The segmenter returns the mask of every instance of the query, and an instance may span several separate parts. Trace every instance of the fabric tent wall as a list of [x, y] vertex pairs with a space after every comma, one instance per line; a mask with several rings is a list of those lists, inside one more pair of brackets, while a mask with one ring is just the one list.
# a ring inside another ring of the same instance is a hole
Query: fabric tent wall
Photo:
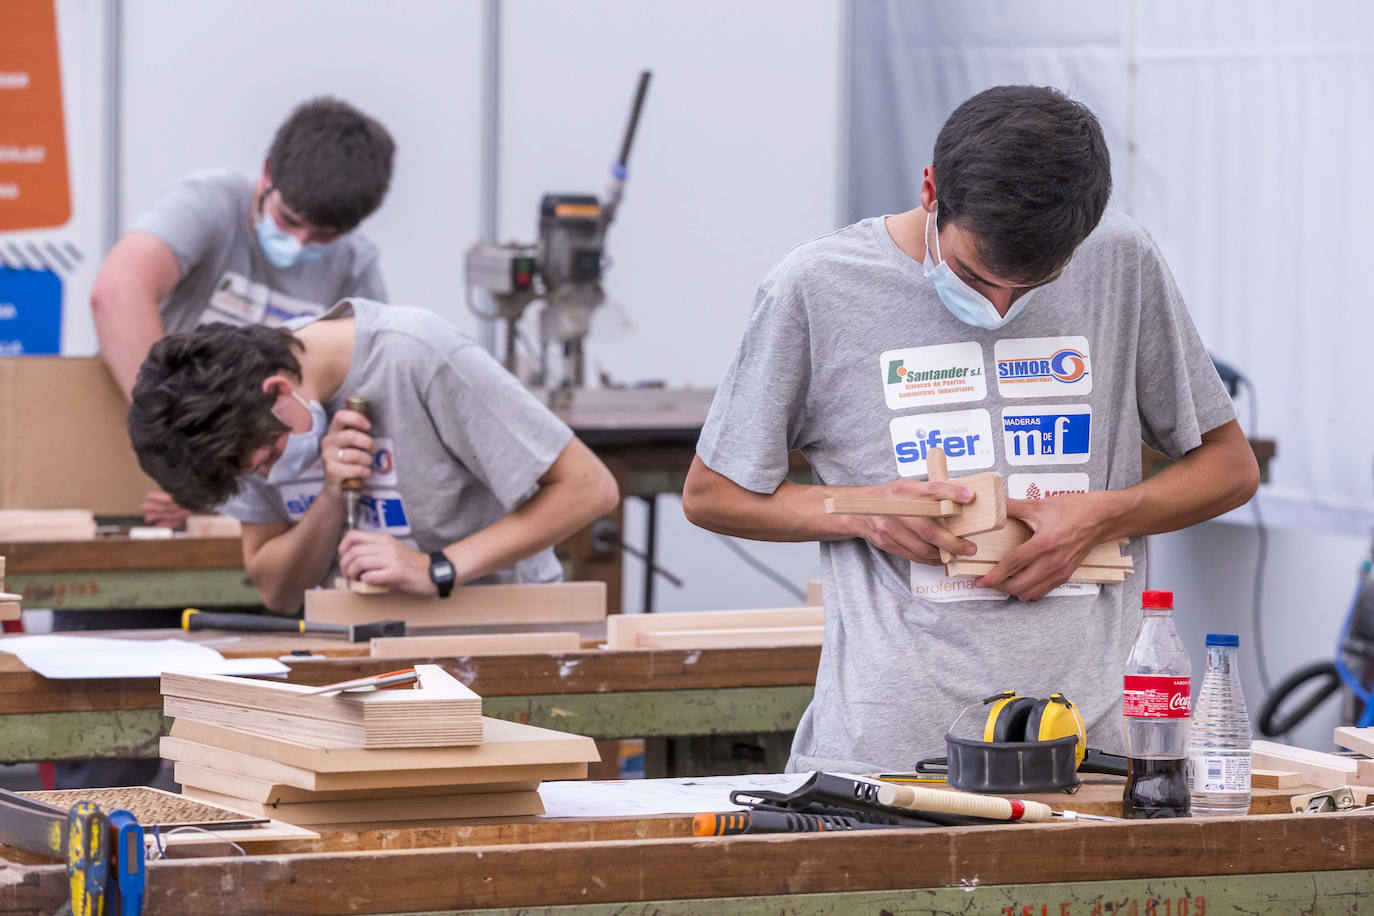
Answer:
[[[1374, 337], [1374, 311], [1360, 303], [1369, 249], [1374, 243], [1374, 186], [1364, 159], [1374, 135], [1374, 7], [1351, 0], [1324, 0], [1295, 17], [1289, 4], [1222, 0], [1201, 4], [1172, 0], [1044, 0], [1040, 2], [853, 0], [849, 214], [852, 219], [912, 207], [940, 125], [961, 100], [989, 86], [1008, 83], [1053, 85], [1092, 107], [1102, 121], [1114, 163], [1114, 204], [1135, 216], [1158, 240], [1210, 350], [1245, 373], [1254, 383], [1237, 404], [1246, 431], [1277, 439], [1279, 455], [1259, 496], [1268, 522], [1289, 528], [1273, 532], [1263, 580], [1265, 653], [1274, 678], [1332, 651], [1374, 515], [1371, 486], [1374, 428], [1360, 409], [1371, 390], [1365, 353]], [[1262, 699], [1252, 626], [1251, 581], [1257, 559], [1255, 534], [1232, 525], [1213, 523], [1151, 539], [1151, 585], [1174, 588], [1180, 599], [1179, 625], [1196, 662], [1208, 628], [1242, 633], [1242, 672], [1253, 709]], [[1292, 737], [1310, 746], [1329, 746], [1336, 711], [1334, 702]], [[1252, 507], [1227, 515], [1226, 521], [1251, 523]], [[1258, 404], [1258, 429], [1249, 419]]]
[[1262, 498], [1271, 522], [1362, 535], [1374, 522], [1374, 490], [1371, 486], [1374, 426], [1355, 409], [1370, 388], [1364, 354], [1374, 336], [1374, 313], [1356, 297], [1367, 275], [1364, 253], [1374, 246], [1374, 230], [1367, 217], [1374, 203], [1374, 180], [1364, 162], [1374, 129], [1374, 6], [1349, 0], [1325, 0], [1321, 15], [1291, 17], [1286, 3], [1064, 0], [1026, 3], [856, 0], [854, 4], [850, 216], [854, 218], [911, 207], [940, 125], [958, 103], [983, 88], [1004, 83], [1051, 84], [1091, 106], [1102, 121], [1114, 162], [1114, 205], [1129, 211], [1156, 236], [1211, 350], [1251, 378], [1258, 398], [1260, 433], [1278, 440], [1281, 452]]

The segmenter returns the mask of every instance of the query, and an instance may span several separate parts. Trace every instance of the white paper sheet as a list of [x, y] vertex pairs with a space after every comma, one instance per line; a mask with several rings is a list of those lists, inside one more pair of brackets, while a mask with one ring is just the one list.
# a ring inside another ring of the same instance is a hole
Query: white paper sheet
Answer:
[[729, 797], [732, 790], [763, 790], [784, 793], [797, 789], [810, 777], [811, 773], [793, 773], [671, 779], [653, 779], [606, 781], [559, 781], [542, 783], [539, 791], [546, 810], [543, 817], [632, 817], [669, 814], [689, 814], [742, 810], [741, 806], [731, 804]]
[[147, 640], [57, 635], [31, 635], [0, 639], [0, 651], [16, 654], [26, 666], [49, 679], [154, 678], [166, 671], [191, 673], [254, 676], [286, 675], [290, 669], [279, 661], [268, 658], [246, 658], [226, 659], [214, 649], [178, 639]]

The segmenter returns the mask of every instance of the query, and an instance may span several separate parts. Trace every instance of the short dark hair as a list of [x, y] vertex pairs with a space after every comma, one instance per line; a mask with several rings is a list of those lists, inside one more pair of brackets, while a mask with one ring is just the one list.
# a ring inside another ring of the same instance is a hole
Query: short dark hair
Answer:
[[300, 376], [300, 364], [293, 351], [304, 346], [286, 329], [209, 323], [191, 331], [170, 334], [154, 345], [143, 363], [133, 390], [127, 426], [141, 468], [183, 507], [195, 511], [212, 511], [237, 492], [247, 459], [256, 450], [271, 443], [289, 429], [270, 411], [276, 397], [261, 390], [265, 378], [283, 371]]
[[392, 138], [381, 124], [340, 100], [322, 96], [299, 105], [277, 131], [267, 156], [266, 169], [272, 185], [281, 192], [283, 203], [316, 226], [343, 233], [353, 229], [379, 207], [389, 187], [395, 147]]
[[961, 104], [949, 117], [937, 136], [932, 164], [938, 203], [938, 227], [943, 228], [950, 220], [974, 237], [980, 260], [987, 269], [1011, 281], [1037, 282], [1063, 266], [1100, 220], [1111, 192], [1110, 156], [1098, 120], [1088, 108], [1049, 87], [1001, 86], [982, 91]]

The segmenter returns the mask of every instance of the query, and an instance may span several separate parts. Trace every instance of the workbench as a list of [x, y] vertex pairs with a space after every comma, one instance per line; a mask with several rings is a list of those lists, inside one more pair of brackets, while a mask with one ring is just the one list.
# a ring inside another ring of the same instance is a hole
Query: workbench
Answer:
[[[370, 659], [366, 644], [351, 645], [315, 636], [140, 630], [82, 633], [90, 636], [179, 637], [210, 645], [227, 657], [280, 656], [299, 648], [330, 656], [319, 660], [291, 661], [291, 683], [322, 685], [426, 662], [441, 665], [483, 696], [485, 714], [602, 739], [701, 736], [792, 732], [813, 693], [820, 647], [614, 651], [591, 649], [574, 652], [452, 658]], [[0, 762], [157, 756], [157, 740], [167, 729], [156, 679], [49, 680], [29, 670], [13, 655], [0, 652]]]
[[[1205, 916], [1227, 912], [1254, 914], [1359, 913], [1374, 895], [1374, 815], [1364, 813], [1309, 815], [1266, 813], [1287, 810], [1287, 792], [1257, 792], [1252, 816], [1124, 822], [1089, 822], [694, 838], [688, 816], [562, 820], [520, 818], [475, 822], [435, 821], [366, 829], [326, 828], [318, 840], [283, 841], [251, 855], [152, 862], [147, 866], [147, 913], [298, 914], [374, 913], [595, 914], [729, 914], [954, 913], [993, 916]], [[0, 847], [0, 912], [31, 914], [54, 912], [68, 893], [64, 866]], [[1120, 781], [1101, 782], [1076, 795], [1034, 796], [1085, 813], [1110, 813], [1120, 800]]]

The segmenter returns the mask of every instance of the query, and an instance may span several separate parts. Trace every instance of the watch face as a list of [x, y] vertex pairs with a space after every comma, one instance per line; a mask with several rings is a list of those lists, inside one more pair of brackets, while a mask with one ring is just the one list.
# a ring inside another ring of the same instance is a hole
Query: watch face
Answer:
[[438, 579], [448, 579], [455, 576], [455, 570], [450, 561], [443, 563], [436, 563], [432, 569], [432, 575]]

